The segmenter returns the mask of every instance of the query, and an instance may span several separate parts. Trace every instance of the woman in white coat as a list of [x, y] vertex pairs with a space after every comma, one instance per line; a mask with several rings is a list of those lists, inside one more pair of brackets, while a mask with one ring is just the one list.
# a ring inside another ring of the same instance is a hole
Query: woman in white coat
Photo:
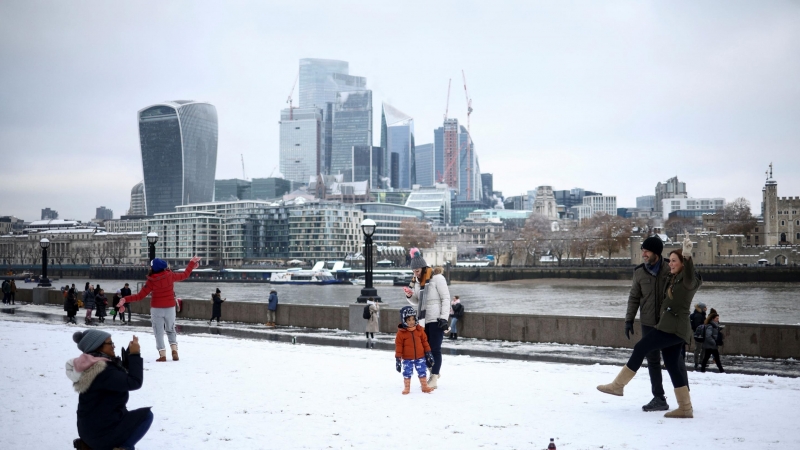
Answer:
[[432, 388], [436, 389], [440, 375], [440, 371], [442, 363], [442, 356], [441, 347], [445, 332], [449, 327], [448, 321], [450, 308], [450, 295], [448, 286], [441, 267], [430, 268], [417, 248], [411, 248], [411, 267], [414, 273], [414, 277], [410, 286], [404, 289], [408, 302], [418, 310], [418, 322], [424, 327], [433, 356], [434, 362], [428, 384]]

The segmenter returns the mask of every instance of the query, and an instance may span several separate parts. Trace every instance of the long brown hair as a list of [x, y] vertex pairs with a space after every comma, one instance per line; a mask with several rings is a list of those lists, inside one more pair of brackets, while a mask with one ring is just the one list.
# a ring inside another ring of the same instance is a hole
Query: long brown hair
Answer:
[[673, 254], [677, 254], [682, 262], [686, 261], [683, 255], [682, 249], [675, 249], [670, 252], [668, 256], [670, 256]]

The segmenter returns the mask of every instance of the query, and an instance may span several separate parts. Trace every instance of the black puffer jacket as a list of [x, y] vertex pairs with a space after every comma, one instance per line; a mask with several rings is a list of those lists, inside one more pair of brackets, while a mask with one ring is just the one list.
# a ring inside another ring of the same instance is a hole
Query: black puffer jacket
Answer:
[[694, 313], [690, 314], [691, 327], [693, 332], [697, 329], [698, 326], [704, 324], [706, 317], [706, 313], [699, 308], [700, 307], [696, 305]]

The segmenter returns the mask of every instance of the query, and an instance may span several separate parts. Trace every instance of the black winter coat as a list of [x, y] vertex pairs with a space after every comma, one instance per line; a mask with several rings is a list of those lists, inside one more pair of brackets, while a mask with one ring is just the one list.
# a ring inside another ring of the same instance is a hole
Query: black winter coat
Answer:
[[464, 308], [462, 304], [461, 303], [457, 303], [452, 307], [453, 309], [453, 314], [450, 315], [451, 318], [455, 318], [460, 320], [463, 316]]
[[[124, 368], [119, 360], [97, 363], [85, 372], [77, 384], [75, 389], [85, 389], [80, 393], [77, 414], [78, 435], [94, 450], [112, 449], [121, 445], [148, 416], [149, 407], [128, 411], [126, 407], [129, 397], [129, 391], [138, 390], [143, 384], [143, 362], [141, 356], [137, 354], [128, 356], [128, 370]], [[94, 374], [89, 371], [99, 372]]]
[[690, 315], [691, 328], [694, 333], [698, 326], [704, 324], [706, 317], [706, 313], [701, 310], [694, 309], [696, 310]]
[[104, 294], [100, 294], [95, 297], [95, 301], [96, 317], [101, 317], [101, 318], [106, 316], [106, 308], [108, 304], [108, 301]]
[[220, 295], [218, 294], [213, 294], [212, 297], [213, 304], [212, 311], [212, 317], [221, 317], [221, 306], [223, 302]]
[[78, 310], [76, 295], [74, 290], [70, 289], [67, 294], [64, 305], [64, 311], [70, 314], [76, 314]]

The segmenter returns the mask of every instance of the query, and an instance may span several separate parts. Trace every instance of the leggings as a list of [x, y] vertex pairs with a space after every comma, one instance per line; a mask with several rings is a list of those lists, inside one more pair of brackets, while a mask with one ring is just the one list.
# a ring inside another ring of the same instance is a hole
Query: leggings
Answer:
[[366, 337], [369, 341], [369, 339], [374, 339], [374, 332], [365, 332]]
[[684, 371], [680, 367], [682, 355], [682, 349], [685, 344], [684, 340], [675, 334], [667, 333], [656, 329], [646, 334], [634, 347], [633, 353], [626, 365], [629, 369], [635, 372], [640, 368], [647, 354], [655, 350], [661, 350], [666, 368], [670, 376], [674, 388], [679, 388], [688, 385], [688, 381]]
[[86, 308], [86, 312], [85, 317], [88, 321], [89, 320], [91, 319], [92, 311], [94, 310]]
[[709, 360], [712, 355], [720, 372], [723, 372], [724, 370], [721, 363], [721, 360], [718, 349], [704, 349], [704, 355], [702, 360], [701, 369], [702, 372], [705, 372]]
[[438, 327], [438, 323], [435, 321], [431, 323], [426, 323], [425, 330], [434, 360], [434, 364], [431, 369], [431, 373], [438, 375], [442, 364], [442, 355], [441, 348], [444, 336], [444, 330]]

